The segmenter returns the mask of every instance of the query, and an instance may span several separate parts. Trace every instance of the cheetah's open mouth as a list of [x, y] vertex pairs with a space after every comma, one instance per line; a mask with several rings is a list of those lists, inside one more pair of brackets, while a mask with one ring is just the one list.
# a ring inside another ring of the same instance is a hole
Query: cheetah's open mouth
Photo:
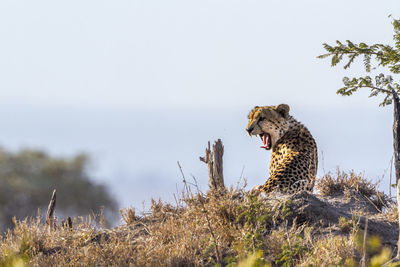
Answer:
[[271, 149], [271, 138], [269, 134], [268, 133], [264, 133], [260, 135], [261, 139], [263, 143], [263, 145], [259, 148], [263, 148], [267, 150]]

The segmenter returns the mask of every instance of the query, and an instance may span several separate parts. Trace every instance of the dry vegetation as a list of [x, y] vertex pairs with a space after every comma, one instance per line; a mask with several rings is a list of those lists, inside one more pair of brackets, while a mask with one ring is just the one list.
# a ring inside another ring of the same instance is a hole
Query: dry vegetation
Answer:
[[346, 195], [344, 196], [349, 197], [354, 196], [355, 197], [359, 196], [371, 202], [377, 209], [381, 210], [384, 208], [389, 208], [391, 201], [387, 195], [377, 189], [379, 182], [374, 183], [364, 177], [361, 173], [359, 174], [355, 173], [353, 170], [348, 173], [337, 169], [335, 177], [332, 173], [325, 174], [321, 179], [317, 180], [316, 188], [320, 195], [325, 196]]
[[[353, 173], [347, 174], [339, 172], [335, 178], [331, 173], [321, 178], [317, 186], [320, 195], [315, 196], [305, 193], [301, 193], [291, 196], [277, 194], [268, 198], [252, 195], [242, 189], [230, 189], [225, 192], [191, 193], [190, 188], [185, 191], [175, 205], [168, 204], [161, 201], [153, 201], [150, 210], [138, 215], [132, 207], [121, 211], [122, 223], [117, 228], [103, 229], [101, 216], [94, 218], [75, 218], [73, 228], [59, 226], [51, 231], [41, 219], [27, 219], [23, 221], [15, 221], [15, 227], [0, 238], [0, 266], [199, 266], [359, 266], [364, 253], [367, 266], [380, 266], [389, 261], [395, 248], [392, 240], [388, 240], [385, 233], [397, 240], [397, 226], [388, 214], [391, 204], [387, 197], [376, 190], [374, 185], [359, 175]], [[366, 217], [369, 221], [367, 240], [363, 239]]]

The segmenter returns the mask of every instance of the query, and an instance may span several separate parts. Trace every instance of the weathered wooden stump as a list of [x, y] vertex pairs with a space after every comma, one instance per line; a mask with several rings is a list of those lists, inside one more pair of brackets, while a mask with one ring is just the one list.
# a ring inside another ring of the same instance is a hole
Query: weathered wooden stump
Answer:
[[207, 164], [208, 168], [209, 178], [209, 189], [214, 190], [220, 191], [225, 189], [223, 173], [223, 159], [224, 147], [220, 138], [213, 145], [211, 151], [210, 142], [208, 140], [208, 146], [206, 149], [206, 153], [205, 157], [200, 157], [201, 161]]
[[54, 189], [50, 202], [48, 206], [48, 208], [46, 218], [46, 223], [49, 225], [50, 229], [55, 229], [56, 225], [56, 220], [54, 214], [56, 203], [56, 189]]

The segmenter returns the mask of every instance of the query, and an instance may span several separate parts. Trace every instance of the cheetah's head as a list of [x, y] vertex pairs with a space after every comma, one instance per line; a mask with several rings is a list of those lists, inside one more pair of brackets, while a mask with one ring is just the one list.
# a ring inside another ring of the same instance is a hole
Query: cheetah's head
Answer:
[[250, 136], [257, 135], [261, 138], [263, 145], [260, 147], [269, 150], [274, 147], [278, 140], [285, 134], [289, 127], [288, 119], [290, 118], [289, 113], [290, 107], [286, 104], [281, 104], [277, 106], [265, 106], [261, 107], [257, 106], [253, 108], [248, 117], [249, 119], [248, 125], [246, 130]]

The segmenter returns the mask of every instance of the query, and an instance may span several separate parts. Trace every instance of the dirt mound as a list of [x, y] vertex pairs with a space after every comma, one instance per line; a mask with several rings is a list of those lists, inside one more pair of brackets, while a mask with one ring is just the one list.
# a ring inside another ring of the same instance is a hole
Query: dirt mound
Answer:
[[341, 191], [336, 188], [331, 196], [315, 195], [303, 192], [292, 195], [286, 195], [277, 193], [266, 196], [252, 194], [242, 189], [231, 189], [223, 192], [193, 193], [183, 194], [175, 206], [161, 201], [153, 201], [150, 210], [138, 215], [133, 208], [120, 211], [123, 221], [120, 226], [109, 229], [102, 228], [92, 220], [74, 218], [72, 227], [63, 227], [59, 222], [52, 230], [39, 218], [15, 223], [15, 228], [0, 238], [0, 266], [12, 266], [20, 261], [33, 266], [64, 266], [73, 264], [85, 266], [216, 266], [236, 266], [241, 262], [251, 260], [260, 263], [269, 263], [275, 266], [356, 266], [361, 258], [363, 230], [367, 228], [368, 247], [365, 252], [367, 259], [382, 264], [390, 260], [396, 250], [398, 231], [395, 216], [387, 203], [381, 201], [382, 206], [375, 200], [376, 194], [365, 195], [365, 191], [348, 188]]
[[394, 249], [397, 245], [397, 239], [399, 235], [398, 230], [398, 226], [395, 218], [391, 218], [389, 214], [377, 208], [377, 206], [367, 198], [356, 192], [352, 192], [352, 194], [336, 194], [332, 196], [313, 195], [306, 192], [302, 192], [291, 196], [285, 195], [275, 195], [274, 198], [266, 198], [266, 202], [287, 201], [291, 201], [290, 208], [293, 212], [287, 219], [290, 221], [294, 221], [298, 224], [308, 223], [324, 231], [321, 233], [344, 234], [346, 231], [345, 222], [354, 221], [360, 229], [364, 230], [366, 221], [368, 218], [368, 225], [367, 230], [369, 235], [379, 236], [384, 244], [389, 246]]

